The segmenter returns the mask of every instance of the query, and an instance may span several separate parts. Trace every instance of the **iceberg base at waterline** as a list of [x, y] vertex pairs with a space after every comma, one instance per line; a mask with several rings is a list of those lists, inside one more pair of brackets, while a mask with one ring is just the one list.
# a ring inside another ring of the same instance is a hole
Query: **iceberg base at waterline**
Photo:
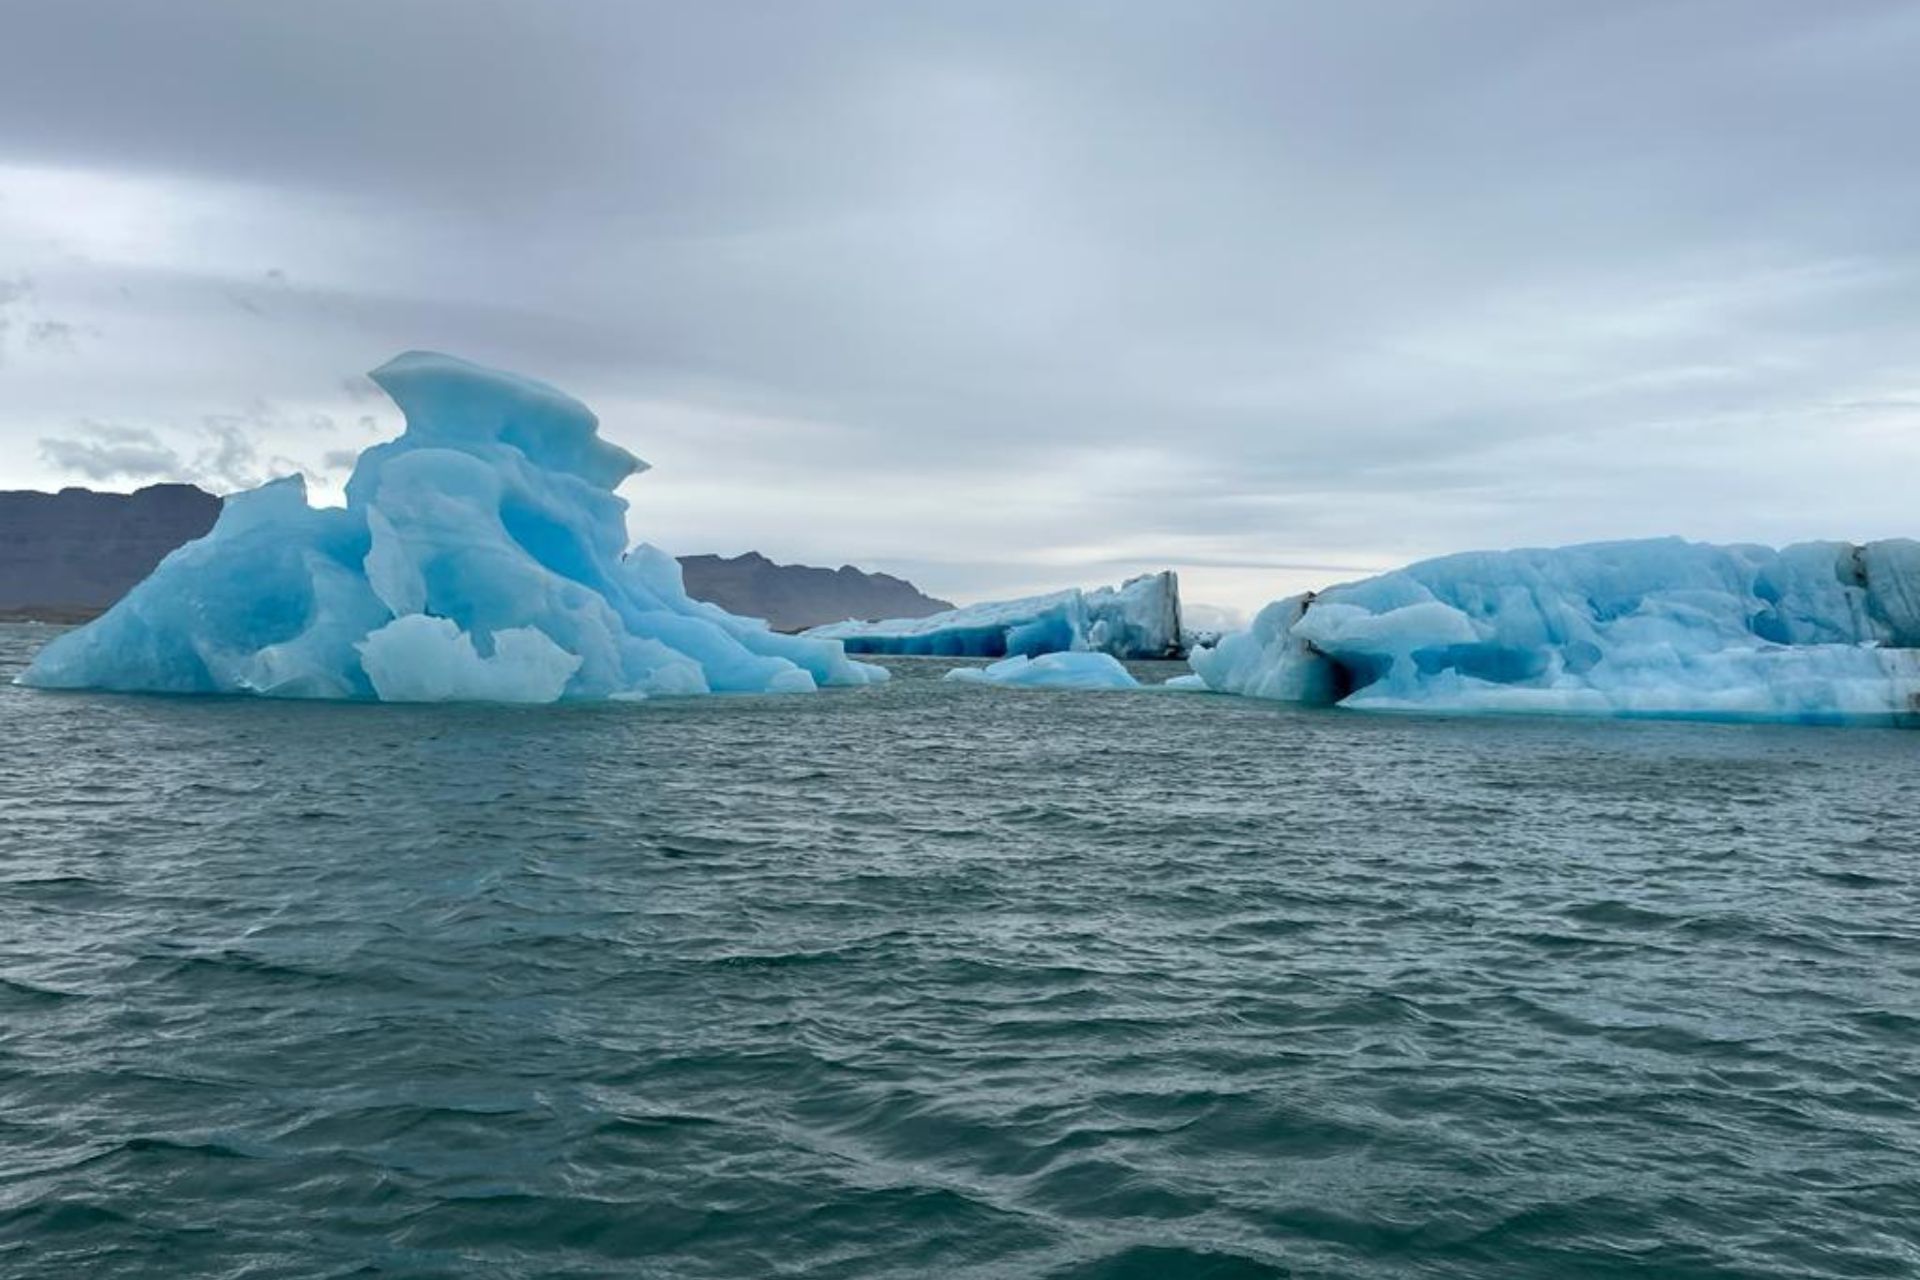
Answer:
[[583, 404], [546, 384], [442, 355], [414, 352], [398, 357], [370, 375], [406, 414], [406, 432], [359, 455], [341, 508], [313, 508], [297, 475], [230, 497], [210, 533], [168, 555], [147, 578], [98, 620], [49, 642], [18, 680], [36, 687], [352, 700], [544, 702], [727, 692], [790, 692], [882, 682], [885, 669], [848, 659], [839, 642], [784, 635], [686, 596], [677, 561], [649, 545], [627, 552], [626, 503], [614, 489], [646, 464], [598, 434], [598, 421]]
[[1190, 665], [1212, 691], [1356, 709], [1475, 713], [1540, 713], [1793, 722], [1920, 724], [1920, 542], [1806, 543], [1783, 548], [1701, 544], [1667, 538], [1450, 556], [1268, 605], [1250, 627], [1188, 657]]

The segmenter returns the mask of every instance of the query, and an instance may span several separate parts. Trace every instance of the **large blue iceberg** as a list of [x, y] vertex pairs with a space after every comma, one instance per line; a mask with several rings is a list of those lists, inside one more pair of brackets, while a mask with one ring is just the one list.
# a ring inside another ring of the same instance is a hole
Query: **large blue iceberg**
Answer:
[[1211, 690], [1290, 701], [1376, 710], [1574, 713], [1816, 722], [1877, 721], [1920, 722], [1920, 542], [1808, 542], [1780, 550], [1748, 545], [1716, 546], [1670, 538], [1533, 550], [1468, 553], [1427, 561], [1385, 575], [1275, 602], [1251, 626], [1189, 656], [1190, 664]]
[[585, 406], [551, 386], [442, 355], [416, 352], [400, 356], [371, 375], [406, 414], [405, 433], [360, 455], [342, 508], [312, 508], [297, 475], [230, 497], [209, 534], [178, 549], [104, 616], [47, 644], [19, 681], [39, 687], [366, 700], [544, 702], [710, 692], [786, 692], [885, 680], [884, 669], [849, 660], [838, 642], [784, 635], [686, 596], [676, 560], [648, 545], [626, 552], [625, 502], [614, 488], [646, 464], [598, 435], [598, 421]]
[[852, 620], [815, 627], [805, 635], [841, 641], [849, 653], [1001, 658], [1067, 652], [1098, 652], [1122, 659], [1152, 659], [1178, 656], [1183, 651], [1177, 575], [1168, 571], [1141, 575], [1115, 587], [1086, 590], [1073, 588], [1038, 596], [979, 604], [922, 617], [866, 622]]

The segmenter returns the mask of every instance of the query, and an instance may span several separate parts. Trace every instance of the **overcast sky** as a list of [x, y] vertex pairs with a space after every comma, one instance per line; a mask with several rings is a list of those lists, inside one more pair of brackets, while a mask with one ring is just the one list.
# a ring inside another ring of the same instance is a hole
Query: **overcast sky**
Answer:
[[554, 381], [597, 409], [605, 432], [655, 465], [628, 485], [631, 534], [676, 552], [761, 550], [780, 559], [903, 571], [933, 593], [967, 600], [1178, 567], [1189, 596], [1239, 606], [1451, 549], [1664, 534], [1763, 542], [1920, 534], [1920, 5], [1853, 0], [1280, 3], [673, 3], [450, 0], [3, 0], [0, 29], [0, 487], [114, 487], [187, 477], [223, 492], [298, 468], [333, 502], [355, 450], [400, 428], [396, 413], [359, 374], [405, 348], [441, 349]]

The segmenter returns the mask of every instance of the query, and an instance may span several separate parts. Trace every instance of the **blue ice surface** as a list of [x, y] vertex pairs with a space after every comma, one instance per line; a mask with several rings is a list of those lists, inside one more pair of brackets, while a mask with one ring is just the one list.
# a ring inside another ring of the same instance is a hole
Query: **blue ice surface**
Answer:
[[1164, 571], [1140, 575], [1118, 586], [1087, 590], [1072, 588], [1043, 595], [971, 605], [923, 617], [868, 621], [849, 620], [811, 628], [807, 636], [840, 640], [849, 653], [994, 658], [1083, 651], [1100, 652], [1124, 659], [1147, 659], [1177, 656], [1182, 648], [1177, 574]]
[[1049, 653], [1036, 657], [1016, 655], [983, 667], [956, 668], [948, 671], [944, 678], [951, 681], [1012, 687], [1077, 690], [1136, 689], [1140, 685], [1118, 660], [1106, 653], [1077, 651]]
[[171, 553], [150, 576], [100, 618], [47, 644], [19, 680], [38, 687], [361, 700], [545, 702], [721, 692], [780, 692], [875, 683], [887, 677], [880, 667], [848, 660], [839, 642], [783, 635], [686, 595], [675, 559], [645, 544], [627, 553], [626, 502], [614, 489], [647, 464], [598, 434], [598, 420], [582, 403], [546, 384], [439, 354], [411, 351], [370, 375], [406, 415], [405, 433], [360, 454], [341, 508], [311, 508], [298, 475], [229, 497], [212, 531]]
[[1920, 723], [1920, 541], [1811, 542], [1781, 549], [1663, 539], [1454, 555], [1268, 605], [1249, 628], [1188, 656], [1193, 670], [1216, 692], [1361, 709], [1460, 712], [1532, 712], [1824, 723], [1873, 722]]

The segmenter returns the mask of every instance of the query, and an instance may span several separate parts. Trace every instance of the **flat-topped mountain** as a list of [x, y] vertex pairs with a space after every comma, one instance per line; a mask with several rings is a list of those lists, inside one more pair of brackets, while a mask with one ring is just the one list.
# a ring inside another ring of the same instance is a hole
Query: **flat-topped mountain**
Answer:
[[129, 494], [98, 492], [72, 486], [55, 493], [32, 491], [0, 491], [0, 617], [29, 617], [51, 621], [81, 620], [101, 612], [147, 575], [173, 549], [208, 532], [220, 510], [220, 499], [189, 484], [156, 484]]
[[846, 564], [837, 569], [777, 564], [755, 551], [728, 559], [713, 555], [682, 556], [680, 560], [688, 593], [740, 615], [766, 619], [774, 629], [791, 631], [846, 619], [918, 617], [953, 609], [952, 603], [926, 595], [908, 581], [883, 573], [866, 573]]
[[[221, 498], [188, 484], [157, 484], [127, 495], [70, 487], [57, 492], [0, 491], [0, 617], [76, 622], [98, 615], [149, 574], [168, 552], [210, 530], [221, 508]], [[953, 608], [950, 603], [923, 594], [908, 581], [882, 573], [869, 574], [847, 565], [837, 569], [777, 564], [755, 551], [731, 558], [703, 555], [680, 557], [688, 594], [741, 615], [767, 619], [774, 629], [792, 631], [849, 618], [916, 617]]]

